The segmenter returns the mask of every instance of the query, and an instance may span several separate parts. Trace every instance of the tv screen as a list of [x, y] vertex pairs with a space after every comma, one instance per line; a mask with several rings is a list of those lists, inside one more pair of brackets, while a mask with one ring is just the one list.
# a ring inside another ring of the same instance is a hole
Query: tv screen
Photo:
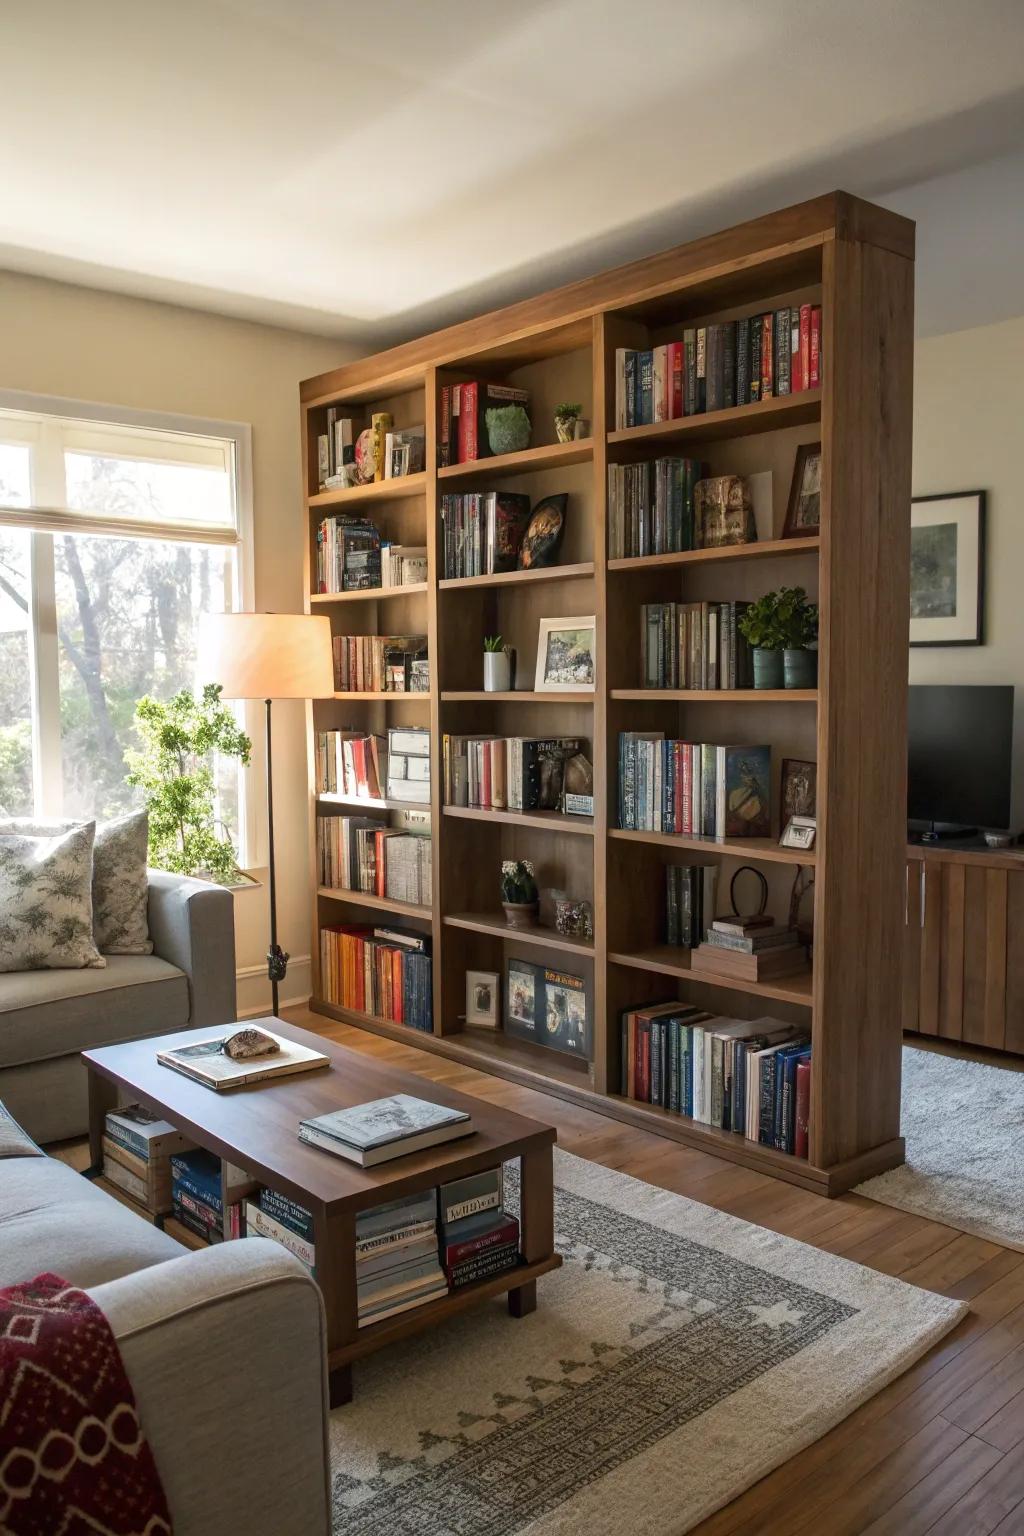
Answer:
[[1014, 690], [1012, 686], [911, 686], [909, 690], [908, 729], [908, 817], [910, 821], [994, 829], [1008, 828], [1011, 811], [1012, 743]]

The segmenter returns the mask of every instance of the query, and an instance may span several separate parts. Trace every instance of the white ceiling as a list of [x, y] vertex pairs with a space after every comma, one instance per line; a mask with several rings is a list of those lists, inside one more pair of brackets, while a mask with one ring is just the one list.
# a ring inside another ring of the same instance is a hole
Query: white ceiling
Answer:
[[919, 218], [919, 321], [922, 331], [946, 330], [1023, 312], [1018, 268], [1024, 230], [1024, 4], [1019, 0], [574, 0], [290, 0], [33, 0], [32, 5], [1, 0], [5, 128], [0, 139], [0, 265], [380, 345], [840, 185]]

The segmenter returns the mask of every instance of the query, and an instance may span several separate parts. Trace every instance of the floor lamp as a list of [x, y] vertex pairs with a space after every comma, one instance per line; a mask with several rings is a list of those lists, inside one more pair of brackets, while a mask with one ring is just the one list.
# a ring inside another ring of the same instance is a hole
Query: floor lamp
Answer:
[[266, 712], [266, 765], [269, 844], [269, 884], [270, 940], [267, 958], [274, 1016], [279, 1014], [279, 984], [285, 978], [289, 956], [278, 943], [272, 773], [272, 701], [284, 699], [315, 699], [333, 696], [334, 682], [330, 620], [325, 616], [259, 613], [235, 613], [203, 616], [199, 636], [199, 674], [202, 680], [221, 684], [224, 699], [264, 699]]

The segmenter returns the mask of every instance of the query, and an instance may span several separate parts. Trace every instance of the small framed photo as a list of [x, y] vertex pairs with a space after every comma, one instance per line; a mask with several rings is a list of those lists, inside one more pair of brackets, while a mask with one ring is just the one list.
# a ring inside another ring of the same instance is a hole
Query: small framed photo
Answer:
[[780, 783], [781, 823], [784, 827], [791, 817], [814, 817], [816, 813], [816, 793], [817, 763], [811, 761], [786, 758], [782, 760]]
[[911, 541], [910, 646], [954, 646], [984, 644], [984, 573], [986, 494], [983, 490], [938, 496], [913, 498], [911, 510]]
[[595, 650], [595, 616], [562, 618], [544, 618], [540, 620], [534, 689], [539, 692], [573, 692], [594, 690], [596, 677]]
[[478, 971], [466, 971], [466, 1024], [475, 1027], [497, 1029], [498, 1025], [501, 982], [498, 973]]
[[799, 445], [797, 449], [789, 500], [782, 538], [805, 537], [818, 534], [820, 530], [821, 506], [821, 442]]
[[780, 846], [806, 851], [813, 849], [816, 835], [816, 818], [809, 816], [794, 815], [790, 817], [780, 839]]

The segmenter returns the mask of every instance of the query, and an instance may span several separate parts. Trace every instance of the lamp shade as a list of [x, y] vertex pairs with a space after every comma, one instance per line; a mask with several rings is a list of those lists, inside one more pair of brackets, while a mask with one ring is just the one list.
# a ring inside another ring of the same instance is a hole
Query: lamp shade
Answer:
[[219, 683], [227, 699], [312, 699], [330, 697], [334, 690], [334, 682], [330, 620], [325, 616], [259, 613], [204, 614], [199, 625], [197, 676], [199, 683]]

